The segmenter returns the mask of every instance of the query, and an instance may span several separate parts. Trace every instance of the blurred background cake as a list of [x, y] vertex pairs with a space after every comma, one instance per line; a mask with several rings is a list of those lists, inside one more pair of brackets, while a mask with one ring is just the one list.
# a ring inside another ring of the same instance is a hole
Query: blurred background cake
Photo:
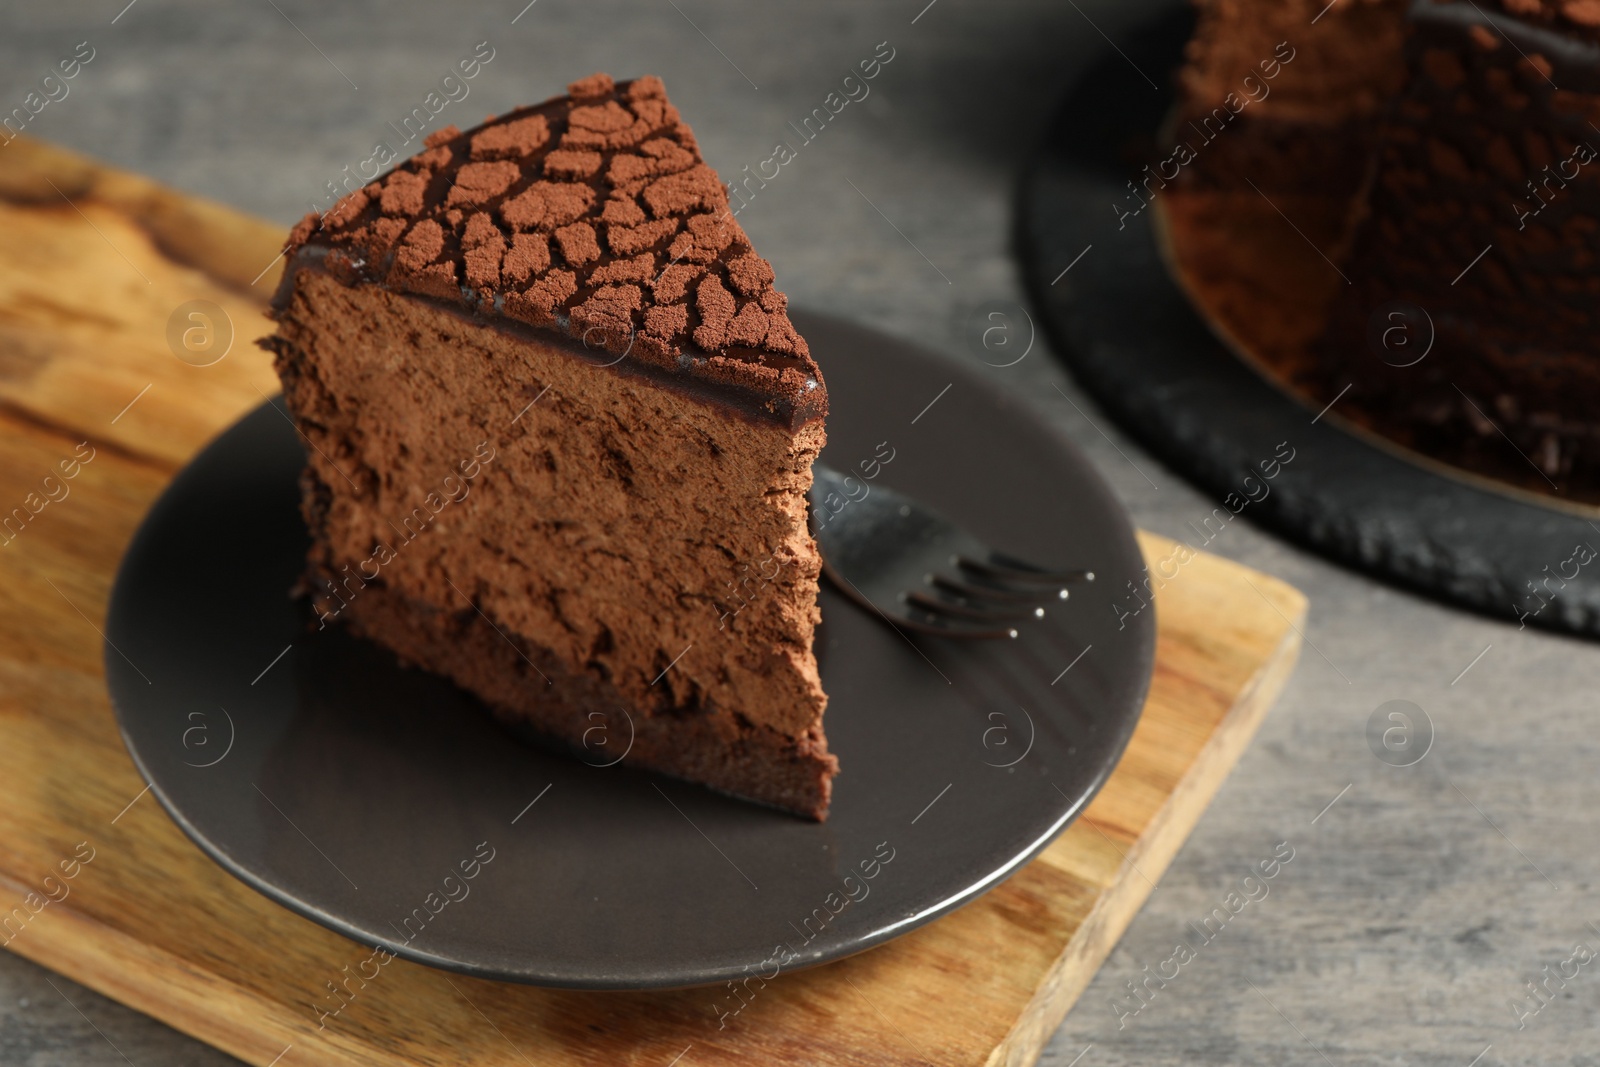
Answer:
[[1420, 453], [1527, 488], [1580, 501], [1600, 501], [1600, 420], [1593, 412], [1600, 385], [1591, 325], [1600, 297], [1600, 167], [1593, 166], [1600, 145], [1600, 0], [1334, 1], [1203, 0], [1182, 73], [1173, 133], [1201, 146], [1162, 198], [1170, 253], [1179, 276], [1224, 335], [1317, 408], [1336, 400], [1335, 413]]

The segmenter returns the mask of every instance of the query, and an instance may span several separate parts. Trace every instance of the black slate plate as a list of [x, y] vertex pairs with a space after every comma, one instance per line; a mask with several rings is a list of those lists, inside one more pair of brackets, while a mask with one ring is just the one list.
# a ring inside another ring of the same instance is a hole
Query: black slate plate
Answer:
[[615, 989], [685, 986], [827, 962], [881, 943], [966, 903], [1013, 873], [1071, 822], [1111, 772], [1137, 722], [1153, 665], [1154, 613], [1119, 619], [1112, 597], [1143, 569], [1130, 523], [1084, 457], [1004, 394], [945, 360], [869, 331], [815, 316], [795, 316], [827, 371], [832, 402], [826, 463], [848, 470], [892, 447], [881, 483], [915, 495], [997, 545], [1045, 564], [1090, 568], [1102, 577], [1014, 642], [964, 643], [905, 637], [825, 586], [818, 644], [831, 746], [843, 763], [829, 821], [822, 825], [617, 766], [599, 767], [517, 742], [461, 691], [337, 630], [310, 631], [306, 610], [287, 596], [308, 543], [297, 509], [301, 447], [278, 402], [259, 408], [199, 454], [157, 502], [126, 553], [107, 622], [106, 673], [126, 744], [162, 804], [188, 835], [229, 871], [274, 900], [356, 940], [428, 964], [488, 977], [570, 988]]
[[[1131, 207], [1127, 183], [1139, 177], [1174, 98], [1173, 76], [1194, 23], [1189, 4], [1173, 0], [1132, 33], [1119, 34], [1061, 103], [1023, 183], [1018, 239], [1029, 285], [1052, 337], [1078, 380], [1130, 435], [1221, 500], [1236, 493], [1232, 509], [1345, 564], [1444, 600], [1523, 623], [1600, 637], [1600, 568], [1583, 566], [1600, 549], [1600, 509], [1586, 509], [1507, 490], [1374, 443], [1307, 407], [1245, 363], [1214, 335], [1171, 277], [1159, 249], [1151, 209], [1122, 219], [1112, 206]], [[1265, 497], [1239, 508], [1237, 501], [1261, 493], [1260, 464], [1272, 461], [1283, 441], [1295, 456], [1267, 486]]]

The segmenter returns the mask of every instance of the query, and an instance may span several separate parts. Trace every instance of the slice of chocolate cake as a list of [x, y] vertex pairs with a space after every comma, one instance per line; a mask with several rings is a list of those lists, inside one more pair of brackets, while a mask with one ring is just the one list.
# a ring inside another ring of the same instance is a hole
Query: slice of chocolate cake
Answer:
[[807, 525], [811, 466], [824, 442], [825, 386], [772, 275], [730, 213], [726, 192], [655, 77], [619, 84], [600, 73], [569, 86], [570, 95], [502, 116], [464, 134], [451, 126], [428, 137], [425, 150], [293, 231], [271, 339], [287, 403], [309, 445], [302, 509], [313, 539], [307, 581], [320, 624], [343, 623], [413, 664], [450, 677], [506, 719], [571, 745], [588, 762], [649, 768], [822, 820], [837, 766], [822, 733], [823, 695], [812, 647], [820, 560]]

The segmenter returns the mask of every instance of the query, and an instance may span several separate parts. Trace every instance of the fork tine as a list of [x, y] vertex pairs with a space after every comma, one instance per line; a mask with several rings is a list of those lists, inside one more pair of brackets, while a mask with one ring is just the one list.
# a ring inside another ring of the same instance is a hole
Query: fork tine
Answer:
[[980, 623], [974, 620], [960, 620], [923, 611], [919, 609], [912, 609], [904, 613], [898, 613], [898, 621], [915, 631], [939, 636], [984, 639], [1016, 639], [1019, 631], [1013, 626]]
[[990, 584], [978, 585], [940, 574], [929, 574], [926, 579], [929, 584], [940, 591], [973, 600], [986, 600], [1003, 602], [1036, 604], [1042, 599], [1053, 599], [1064, 600], [1068, 598], [1068, 590], [1063, 587], [1056, 591], [1055, 596], [1051, 597], [1048, 591], [1034, 590], [1023, 591]]
[[[954, 638], [1016, 638], [1021, 624], [1044, 618], [1044, 605], [1068, 599], [1067, 583], [1094, 580], [1091, 571], [1048, 569], [997, 551], [934, 510], [884, 484], [875, 485], [870, 498], [851, 494], [846, 476], [816, 462], [811, 497], [815, 522], [813, 532], [823, 558], [823, 572], [851, 599], [893, 625], [912, 631]], [[847, 511], [824, 504], [834, 493], [860, 502]]]
[[1043, 616], [1043, 608], [1037, 607], [1019, 610], [1019, 606], [1013, 606], [1010, 610], [998, 609], [988, 609], [928, 595], [914, 590], [903, 594], [906, 603], [927, 612], [953, 616], [957, 618], [988, 622], [1022, 621]]
[[991, 579], [1045, 583], [1056, 583], [1094, 580], [1094, 572], [1085, 570], [1059, 571], [1046, 570], [990, 551], [988, 560], [980, 560], [964, 555], [952, 556], [952, 563], [958, 567]]
[[904, 627], [915, 632], [951, 638], [987, 639], [1016, 638], [1019, 632], [1013, 627], [1004, 624], [984, 623], [973, 620], [959, 620], [951, 616], [941, 615], [903, 603], [888, 601], [880, 605], [867, 597], [855, 584], [835, 569], [825, 556], [823, 565], [824, 571], [846, 596], [864, 607], [879, 614], [892, 625]]

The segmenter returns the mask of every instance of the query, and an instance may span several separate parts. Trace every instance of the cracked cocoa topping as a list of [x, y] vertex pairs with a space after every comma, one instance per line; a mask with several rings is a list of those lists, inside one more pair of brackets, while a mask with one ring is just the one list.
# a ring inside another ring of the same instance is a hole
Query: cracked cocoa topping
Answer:
[[292, 290], [294, 271], [316, 265], [347, 284], [369, 283], [444, 302], [491, 321], [555, 331], [591, 350], [605, 350], [631, 365], [673, 372], [755, 403], [756, 408], [794, 424], [826, 414], [826, 393], [818, 367], [789, 319], [770, 264], [757, 255], [730, 210], [726, 191], [655, 76], [618, 84], [599, 72], [568, 86], [569, 95], [495, 118], [465, 133], [450, 125], [429, 135], [423, 151], [338, 202], [323, 218], [310, 213], [292, 231], [286, 250], [290, 264], [279, 299]]

